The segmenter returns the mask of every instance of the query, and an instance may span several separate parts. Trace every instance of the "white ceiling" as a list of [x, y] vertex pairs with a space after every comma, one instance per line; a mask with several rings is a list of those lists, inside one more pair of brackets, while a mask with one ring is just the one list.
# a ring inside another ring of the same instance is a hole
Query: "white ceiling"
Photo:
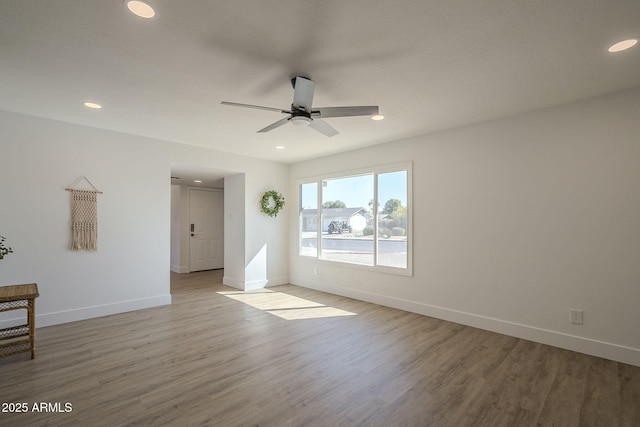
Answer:
[[232, 172], [223, 170], [201, 167], [203, 166], [188, 164], [179, 164], [173, 163], [171, 166], [171, 185], [183, 185], [193, 187], [215, 188], [224, 189], [224, 177], [235, 174]]
[[[605, 50], [612, 42], [640, 34], [640, 0], [444, 0], [215, 0], [149, 0], [158, 14], [148, 21], [130, 14], [122, 0], [1, 0], [0, 5], [0, 109], [289, 163], [302, 160], [529, 111], [640, 85], [640, 47], [614, 55]], [[288, 125], [262, 135], [255, 131], [281, 118], [278, 113], [221, 106], [221, 100], [289, 109], [293, 94], [289, 79], [298, 73], [316, 80], [314, 106], [379, 105], [386, 119], [377, 123], [365, 117], [327, 119], [341, 134], [330, 139], [309, 128]], [[103, 104], [101, 111], [90, 111], [81, 104], [88, 99]]]

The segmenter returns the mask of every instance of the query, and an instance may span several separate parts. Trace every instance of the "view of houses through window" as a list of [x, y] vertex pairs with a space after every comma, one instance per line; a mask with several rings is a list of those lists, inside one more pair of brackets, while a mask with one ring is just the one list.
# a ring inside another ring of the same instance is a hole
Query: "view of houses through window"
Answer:
[[300, 255], [314, 257], [318, 256], [317, 246], [318, 236], [318, 214], [317, 210], [318, 194], [318, 186], [317, 182], [313, 182], [300, 185], [300, 199], [305, 201], [306, 207], [301, 209], [300, 214]]
[[409, 176], [408, 167], [400, 169], [324, 179], [300, 184], [300, 227], [299, 254], [326, 260], [372, 266], [377, 266], [407, 269], [408, 265], [409, 200], [408, 183]]

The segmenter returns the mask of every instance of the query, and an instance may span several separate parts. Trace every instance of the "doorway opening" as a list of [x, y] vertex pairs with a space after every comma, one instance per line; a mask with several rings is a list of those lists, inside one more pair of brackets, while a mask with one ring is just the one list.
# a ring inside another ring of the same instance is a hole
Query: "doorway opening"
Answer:
[[230, 172], [182, 165], [178, 166], [172, 164], [171, 175], [171, 218], [170, 269], [173, 277], [175, 273], [179, 274], [224, 268], [224, 177]]

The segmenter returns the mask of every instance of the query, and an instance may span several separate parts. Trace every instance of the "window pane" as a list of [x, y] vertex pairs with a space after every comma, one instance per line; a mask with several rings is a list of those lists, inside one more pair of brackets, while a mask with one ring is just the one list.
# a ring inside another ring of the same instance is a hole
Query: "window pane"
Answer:
[[300, 255], [307, 256], [317, 257], [318, 226], [317, 193], [318, 184], [314, 182], [300, 185], [300, 201], [299, 232], [300, 240], [299, 245]]
[[378, 200], [379, 204], [378, 223], [378, 244], [377, 265], [388, 266], [402, 268], [407, 268], [407, 202], [408, 198], [407, 191], [407, 170], [388, 173], [382, 173], [378, 175]]
[[321, 258], [331, 260], [368, 265], [374, 265], [373, 258], [374, 245], [372, 229], [372, 216], [370, 211], [373, 198], [373, 174], [326, 180], [322, 182], [322, 241]]

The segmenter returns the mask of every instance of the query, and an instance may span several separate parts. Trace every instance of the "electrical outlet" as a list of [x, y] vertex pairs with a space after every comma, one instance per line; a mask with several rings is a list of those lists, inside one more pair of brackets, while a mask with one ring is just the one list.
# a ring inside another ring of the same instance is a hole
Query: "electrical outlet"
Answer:
[[581, 310], [576, 310], [572, 309], [571, 311], [570, 309], [570, 322], [573, 324], [582, 325], [583, 323], [583, 311]]
[[313, 274], [317, 276], [318, 274], [318, 269], [319, 268], [315, 267], [313, 269]]

